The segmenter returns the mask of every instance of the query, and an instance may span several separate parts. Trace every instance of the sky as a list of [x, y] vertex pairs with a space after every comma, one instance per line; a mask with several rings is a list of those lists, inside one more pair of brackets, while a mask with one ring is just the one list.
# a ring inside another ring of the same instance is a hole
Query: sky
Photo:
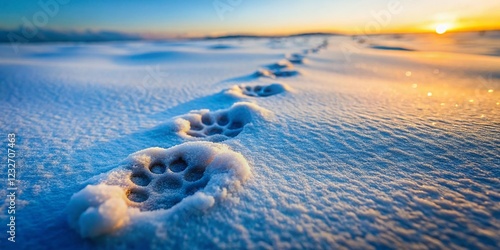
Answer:
[[234, 34], [279, 35], [309, 32], [331, 32], [351, 34], [424, 32], [433, 32], [438, 25], [445, 25], [451, 31], [494, 29], [500, 29], [500, 1], [496, 0], [316, 0], [167, 0], [160, 1], [146, 0], [100, 0], [42, 0], [38, 1], [28, 0], [0, 0], [0, 30], [15, 29], [33, 24], [42, 29], [62, 31], [109, 31], [138, 34], [148, 37], [177, 37], [212, 36]]

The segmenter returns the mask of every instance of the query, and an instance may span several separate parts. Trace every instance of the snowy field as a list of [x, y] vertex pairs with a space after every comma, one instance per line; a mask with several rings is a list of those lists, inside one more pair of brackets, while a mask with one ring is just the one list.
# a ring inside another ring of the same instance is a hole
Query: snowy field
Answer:
[[[435, 35], [379, 36], [375, 37], [305, 36], [282, 38], [203, 40], [164, 42], [140, 42], [20, 45], [16, 53], [9, 44], [0, 45], [0, 134], [3, 138], [1, 162], [7, 162], [7, 135], [15, 132], [17, 194], [16, 205], [16, 245], [6, 242], [9, 220], [7, 200], [1, 207], [2, 240], [0, 249], [127, 249], [211, 249], [215, 248], [290, 249], [500, 249], [500, 33], [491, 33], [449, 34], [436, 39]], [[7, 197], [7, 165], [1, 164], [2, 182], [1, 197]]]

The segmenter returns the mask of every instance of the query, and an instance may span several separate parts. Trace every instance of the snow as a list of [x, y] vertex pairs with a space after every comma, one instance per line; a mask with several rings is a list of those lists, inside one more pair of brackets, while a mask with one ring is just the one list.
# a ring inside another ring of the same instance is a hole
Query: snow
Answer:
[[274, 83], [273, 84], [263, 85], [235, 85], [223, 92], [229, 95], [236, 97], [244, 97], [242, 98], [249, 97], [267, 97], [275, 95], [282, 93], [286, 91], [291, 91], [291, 88], [284, 84]]
[[110, 186], [102, 184], [95, 186], [89, 185], [79, 192], [73, 195], [68, 205], [68, 223], [79, 232], [82, 237], [96, 237], [100, 235], [110, 233], [122, 226], [128, 222], [130, 214], [138, 212], [128, 208], [125, 199], [125, 194], [123, 190], [116, 186]]
[[175, 118], [171, 126], [173, 131], [177, 132], [186, 139], [193, 139], [206, 138], [207, 140], [218, 141], [222, 141], [229, 138], [235, 137], [244, 130], [245, 126], [253, 120], [253, 117], [259, 116], [263, 118], [267, 117], [271, 117], [271, 112], [262, 108], [255, 104], [246, 102], [237, 102], [227, 109], [211, 112], [206, 109], [198, 111], [192, 111], [188, 114]]
[[101, 184], [95, 185], [89, 185], [71, 197], [68, 207], [68, 223], [79, 232], [82, 237], [92, 238], [113, 233], [126, 225], [128, 221], [148, 211], [161, 210], [156, 216], [157, 219], [179, 209], [187, 211], [191, 209], [204, 210], [213, 206], [216, 200], [220, 200], [226, 197], [228, 193], [239, 189], [242, 183], [250, 177], [250, 168], [244, 157], [240, 154], [230, 151], [227, 146], [212, 143], [193, 142], [182, 144], [169, 149], [153, 148], [142, 150], [131, 155], [124, 161], [124, 165], [112, 170], [105, 179], [101, 177]]
[[[9, 45], [0, 45], [0, 74], [1, 134], [16, 133], [18, 158], [17, 243], [1, 249], [28, 249], [41, 248], [56, 249], [135, 248], [146, 249], [275, 248], [337, 249], [342, 248], [447, 248], [496, 249], [500, 247], [500, 176], [498, 170], [500, 163], [500, 106], [498, 34], [446, 34], [443, 41], [431, 35], [376, 36], [359, 39], [341, 36], [316, 36], [281, 38], [118, 43], [21, 45], [16, 55]], [[211, 179], [189, 195], [185, 172], [170, 171], [199, 165], [205, 169], [199, 183]], [[241, 130], [234, 136], [223, 135], [229, 129], [220, 118], [225, 114], [242, 122]], [[196, 124], [201, 124], [204, 132], [199, 137], [187, 135]], [[148, 195], [143, 202], [132, 202], [141, 195], [130, 196], [132, 188]], [[184, 154], [186, 163], [174, 160], [176, 152]], [[213, 135], [207, 130], [217, 126], [223, 133]], [[272, 90], [270, 96], [258, 90], [257, 85]], [[374, 45], [408, 50], [374, 49]], [[5, 225], [9, 221], [3, 211], [0, 222]], [[214, 123], [203, 124], [203, 113]], [[7, 195], [6, 188], [1, 188], [0, 195]], [[260, 68], [267, 74], [255, 74]], [[6, 174], [5, 163], [0, 170]]]

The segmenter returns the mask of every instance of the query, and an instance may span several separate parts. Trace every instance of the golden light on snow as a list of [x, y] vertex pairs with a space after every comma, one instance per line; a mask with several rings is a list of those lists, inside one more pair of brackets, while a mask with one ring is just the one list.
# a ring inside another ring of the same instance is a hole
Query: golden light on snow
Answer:
[[410, 71], [408, 71], [404, 74], [408, 77], [412, 75], [412, 72]]
[[435, 29], [436, 33], [438, 34], [442, 34], [446, 33], [449, 27], [449, 25], [447, 24], [438, 24]]
[[427, 96], [431, 97], [432, 96], [432, 92], [428, 92], [427, 95]]
[[493, 93], [495, 91], [493, 89], [489, 89], [488, 92], [489, 93]]
[[412, 84], [412, 88], [417, 88], [419, 86], [416, 84]]

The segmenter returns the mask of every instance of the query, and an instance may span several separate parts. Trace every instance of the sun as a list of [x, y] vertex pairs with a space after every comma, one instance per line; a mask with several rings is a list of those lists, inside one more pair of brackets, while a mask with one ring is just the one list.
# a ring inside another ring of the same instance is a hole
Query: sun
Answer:
[[435, 30], [437, 34], [443, 34], [447, 32], [448, 28], [449, 28], [447, 24], [440, 24], [436, 26]]

